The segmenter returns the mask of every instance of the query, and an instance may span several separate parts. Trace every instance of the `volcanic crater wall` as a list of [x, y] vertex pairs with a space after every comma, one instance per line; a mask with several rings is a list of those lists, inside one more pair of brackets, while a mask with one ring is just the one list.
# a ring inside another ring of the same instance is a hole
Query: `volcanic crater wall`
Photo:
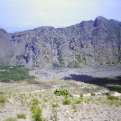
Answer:
[[0, 28], [0, 64], [11, 64], [24, 65], [30, 67], [34, 66], [41, 67], [61, 66], [64, 67], [79, 67], [82, 65], [93, 65], [98, 64], [102, 65], [109, 64], [116, 64], [121, 63], [121, 22], [120, 22], [113, 20], [109, 20], [103, 17], [98, 17], [93, 21], [84, 21], [78, 24], [63, 28], [45, 27], [41, 27], [31, 30], [21, 32], [13, 33], [8, 33], [4, 30]]

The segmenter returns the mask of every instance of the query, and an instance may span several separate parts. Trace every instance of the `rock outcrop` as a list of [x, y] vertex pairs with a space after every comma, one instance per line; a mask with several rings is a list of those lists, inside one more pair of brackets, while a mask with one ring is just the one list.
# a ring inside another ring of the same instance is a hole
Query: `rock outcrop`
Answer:
[[5, 30], [1, 29], [0, 30], [0, 64], [8, 64], [13, 55], [13, 51], [12, 44], [10, 40], [11, 36], [10, 38], [10, 34], [8, 34]]
[[121, 62], [121, 22], [120, 22], [113, 20], [109, 20], [105, 18], [101, 17], [97, 17], [94, 21], [84, 21], [78, 24], [63, 28], [46, 27], [42, 27], [27, 31], [20, 32], [14, 33], [8, 33], [1, 29], [0, 30], [0, 64], [6, 63], [11, 64], [25, 65], [29, 67], [35, 66], [44, 67], [58, 66], [71, 67], [79, 67], [82, 65], [106, 64], [117, 64]]

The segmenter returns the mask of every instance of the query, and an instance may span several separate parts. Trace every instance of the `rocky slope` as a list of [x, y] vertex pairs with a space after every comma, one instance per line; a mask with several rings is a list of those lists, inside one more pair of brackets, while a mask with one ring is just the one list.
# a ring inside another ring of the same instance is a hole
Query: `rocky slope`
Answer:
[[117, 64], [121, 62], [121, 22], [120, 22], [113, 20], [109, 20], [103, 17], [98, 17], [93, 21], [84, 21], [78, 24], [63, 28], [46, 27], [42, 27], [27, 31], [20, 32], [14, 33], [8, 33], [2, 29], [0, 29], [0, 64], [6, 63], [9, 64], [14, 64], [25, 65], [29, 67], [35, 66], [44, 67], [58, 66], [73, 67], [78, 67], [85, 64], [91, 65], [98, 64]]

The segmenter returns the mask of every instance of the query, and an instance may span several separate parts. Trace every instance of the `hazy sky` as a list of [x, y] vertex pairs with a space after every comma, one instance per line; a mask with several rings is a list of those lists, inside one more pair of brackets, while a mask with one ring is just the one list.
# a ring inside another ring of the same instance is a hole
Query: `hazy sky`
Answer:
[[116, 19], [121, 21], [121, 0], [0, 0], [0, 28], [4, 28], [10, 32], [18, 31], [35, 28], [39, 26], [49, 26], [49, 25], [57, 27], [61, 27], [70, 25], [81, 22], [82, 20], [86, 20], [93, 19], [97, 16], [104, 16], [104, 17]]

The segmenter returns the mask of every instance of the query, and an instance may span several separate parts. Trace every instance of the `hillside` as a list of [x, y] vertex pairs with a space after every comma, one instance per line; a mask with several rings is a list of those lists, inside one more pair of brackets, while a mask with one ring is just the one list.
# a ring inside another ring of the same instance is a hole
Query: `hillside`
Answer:
[[90, 20], [91, 21], [84, 21], [78, 24], [63, 28], [45, 27], [41, 27], [31, 30], [20, 32], [12, 33], [8, 33], [4, 30], [0, 28], [0, 64], [11, 64], [24, 65], [30, 67], [34, 66], [41, 67], [63, 66], [64, 67], [79, 67], [83, 65], [104, 65], [119, 64], [121, 61], [121, 22], [120, 22], [113, 20], [109, 20], [103, 17], [97, 17], [94, 21]]

